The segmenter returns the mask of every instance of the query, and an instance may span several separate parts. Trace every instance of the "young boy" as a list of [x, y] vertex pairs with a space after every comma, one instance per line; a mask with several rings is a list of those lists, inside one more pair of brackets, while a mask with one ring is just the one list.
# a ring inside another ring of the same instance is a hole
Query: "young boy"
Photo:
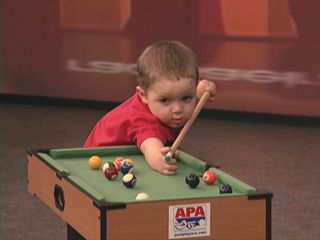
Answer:
[[196, 95], [200, 98], [204, 91], [210, 92], [211, 99], [215, 96], [216, 87], [213, 82], [206, 80], [201, 80], [198, 85], [199, 74], [196, 58], [193, 52], [187, 47], [180, 42], [172, 41], [163, 41], [154, 44], [146, 48], [138, 59], [137, 65], [138, 79], [138, 83], [135, 94], [123, 103], [105, 115], [96, 125], [85, 142], [84, 147], [91, 147], [115, 145], [122, 145], [135, 144], [140, 149], [151, 168], [163, 174], [171, 175], [175, 174], [177, 168], [176, 163], [177, 151], [171, 161], [167, 161], [163, 158], [170, 149], [169, 145], [173, 143], [175, 139], [184, 125], [191, 116], [196, 104]]

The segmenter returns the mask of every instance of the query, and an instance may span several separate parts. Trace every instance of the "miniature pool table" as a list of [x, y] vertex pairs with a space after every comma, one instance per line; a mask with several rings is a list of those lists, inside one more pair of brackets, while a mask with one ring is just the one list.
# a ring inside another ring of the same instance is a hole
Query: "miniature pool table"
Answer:
[[[199, 239], [259, 239], [271, 239], [271, 203], [272, 193], [265, 191], [261, 191], [224, 172], [220, 169], [210, 166], [205, 162], [181, 150], [178, 160], [178, 169], [176, 175], [172, 176], [163, 175], [153, 170], [149, 167], [140, 151], [134, 146], [113, 146], [113, 147], [28, 150], [28, 191], [38, 197], [68, 224], [68, 238], [89, 239]], [[132, 159], [134, 163], [134, 173], [137, 179], [136, 185], [132, 188], [126, 188], [122, 182], [122, 176], [120, 172], [115, 180], [106, 179], [102, 170], [94, 170], [88, 167], [88, 159], [93, 155], [99, 155], [102, 160], [102, 165], [107, 162], [112, 162], [115, 157], [121, 156]], [[188, 173], [195, 173], [200, 175], [208, 169], [213, 170], [219, 178], [213, 185], [207, 185], [200, 179], [200, 184], [195, 188], [190, 188], [185, 182], [185, 178]], [[233, 189], [232, 193], [222, 194], [218, 192], [218, 185], [228, 183]], [[136, 195], [142, 192], [147, 193], [150, 198], [143, 200], [136, 200]]]

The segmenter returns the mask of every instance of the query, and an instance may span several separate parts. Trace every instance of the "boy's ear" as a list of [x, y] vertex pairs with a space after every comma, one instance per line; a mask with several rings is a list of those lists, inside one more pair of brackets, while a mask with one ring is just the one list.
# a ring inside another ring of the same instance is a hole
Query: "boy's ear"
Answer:
[[138, 86], [137, 85], [136, 90], [140, 98], [143, 103], [147, 104], [147, 101], [146, 92], [142, 87]]

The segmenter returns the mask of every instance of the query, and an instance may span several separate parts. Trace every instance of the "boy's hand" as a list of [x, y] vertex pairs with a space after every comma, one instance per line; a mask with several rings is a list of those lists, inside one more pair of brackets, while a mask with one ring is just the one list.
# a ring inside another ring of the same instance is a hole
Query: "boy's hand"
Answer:
[[[162, 148], [161, 147], [161, 152], [163, 156], [165, 156], [170, 152], [171, 148], [167, 146], [166, 146]], [[172, 158], [177, 159], [179, 156], [179, 152], [178, 150], [176, 151], [175, 152], [172, 157]]]
[[208, 100], [214, 100], [216, 93], [216, 84], [212, 81], [208, 81], [210, 80], [202, 79], [204, 80], [200, 80], [197, 86], [197, 92], [196, 90], [197, 96], [200, 99], [204, 92], [206, 91], [210, 93], [210, 96]]
[[173, 175], [175, 174], [177, 169], [176, 160], [179, 154], [179, 152], [177, 151], [174, 153], [170, 161], [166, 160], [165, 161], [165, 157], [170, 150], [170, 147], [163, 147], [160, 152], [161, 152], [162, 156], [163, 154], [162, 161], [162, 166], [160, 172], [167, 175]]
[[162, 142], [159, 139], [155, 138], [148, 138], [141, 144], [140, 149], [143, 153], [145, 157], [146, 160], [151, 167], [153, 169], [163, 174], [168, 175], [173, 175], [176, 173], [177, 167], [176, 162], [176, 158], [178, 155], [178, 151], [176, 151], [173, 157], [170, 161], [166, 161], [165, 159], [165, 155], [170, 151], [170, 147], [164, 147]]
[[168, 161], [166, 160], [165, 159], [166, 154], [170, 151], [170, 147], [163, 147], [160, 152], [161, 152], [162, 156], [160, 164], [158, 170], [161, 173], [167, 175], [173, 175], [175, 174], [177, 169], [176, 160], [176, 155], [173, 156], [171, 160]]

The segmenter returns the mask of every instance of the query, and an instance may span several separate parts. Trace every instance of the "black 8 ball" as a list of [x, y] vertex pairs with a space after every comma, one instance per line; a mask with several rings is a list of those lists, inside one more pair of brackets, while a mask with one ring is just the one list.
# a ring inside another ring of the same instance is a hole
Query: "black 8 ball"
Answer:
[[189, 175], [188, 173], [185, 179], [186, 184], [187, 184], [192, 188], [196, 188], [199, 184], [200, 181], [198, 176], [197, 175], [193, 173], [189, 173]]

